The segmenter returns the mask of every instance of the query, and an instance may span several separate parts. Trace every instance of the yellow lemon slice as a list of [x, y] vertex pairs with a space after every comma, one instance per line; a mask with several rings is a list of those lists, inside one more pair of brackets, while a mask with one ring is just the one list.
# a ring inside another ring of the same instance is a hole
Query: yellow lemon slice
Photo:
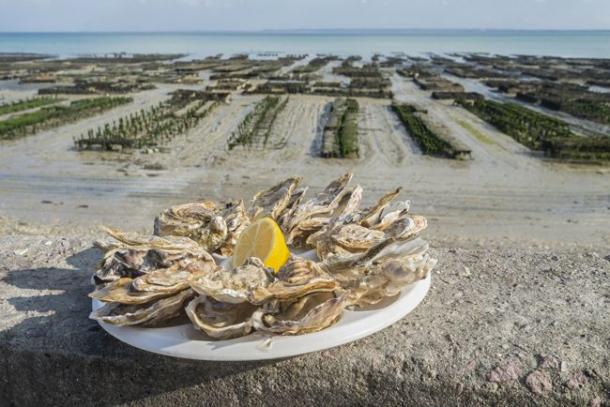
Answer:
[[250, 257], [257, 257], [261, 259], [266, 266], [271, 268], [276, 272], [285, 264], [288, 259], [290, 254], [283, 234], [280, 228], [275, 221], [270, 218], [266, 217], [257, 220], [247, 227], [240, 236], [235, 248], [232, 261], [234, 267], [240, 266]]

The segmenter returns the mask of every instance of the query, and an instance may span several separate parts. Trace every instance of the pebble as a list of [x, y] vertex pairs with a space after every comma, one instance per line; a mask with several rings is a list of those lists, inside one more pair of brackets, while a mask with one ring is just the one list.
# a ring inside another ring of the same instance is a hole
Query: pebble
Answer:
[[582, 371], [578, 371], [570, 378], [566, 384], [569, 389], [571, 390], [575, 390], [587, 384], [588, 380], [584, 373]]
[[517, 380], [521, 373], [521, 368], [514, 362], [509, 362], [501, 366], [496, 367], [487, 374], [487, 381], [494, 383], [504, 383]]
[[552, 390], [552, 383], [548, 373], [542, 370], [535, 370], [526, 377], [525, 384], [534, 394], [543, 395], [547, 394], [548, 392]]
[[549, 356], [542, 356], [539, 366], [540, 368], [547, 369], [559, 369], [561, 365], [561, 363], [559, 359], [552, 355], [547, 355]]

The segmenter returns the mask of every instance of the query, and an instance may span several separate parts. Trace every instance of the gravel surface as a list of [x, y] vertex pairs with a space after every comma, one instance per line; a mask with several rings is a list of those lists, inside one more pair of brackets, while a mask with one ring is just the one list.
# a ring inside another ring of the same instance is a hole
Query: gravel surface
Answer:
[[90, 309], [89, 278], [101, 254], [91, 247], [91, 237], [61, 237], [51, 231], [26, 232], [0, 236], [0, 405], [88, 405], [92, 404], [161, 405], [201, 404], [336, 405], [362, 404], [409, 405], [608, 405], [610, 397], [609, 337], [610, 253], [607, 247], [521, 243], [505, 241], [432, 240], [433, 254], [439, 259], [429, 295], [415, 311], [391, 327], [362, 340], [330, 350], [284, 360], [253, 363], [217, 363], [180, 360], [139, 351], [110, 337], [93, 321], [87, 318]]

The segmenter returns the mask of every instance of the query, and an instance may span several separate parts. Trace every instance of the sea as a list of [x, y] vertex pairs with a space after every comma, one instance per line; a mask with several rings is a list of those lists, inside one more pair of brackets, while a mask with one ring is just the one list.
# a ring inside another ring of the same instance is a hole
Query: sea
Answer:
[[187, 58], [197, 58], [221, 54], [228, 56], [241, 53], [264, 57], [291, 54], [333, 54], [341, 56], [360, 55], [366, 58], [375, 54], [425, 56], [431, 54], [446, 54], [471, 52], [510, 55], [543, 55], [567, 57], [581, 57], [610, 58], [610, 30], [588, 31], [568, 31], [554, 30], [536, 31], [504, 30], [295, 30], [291, 31], [223, 32], [147, 32], [129, 33], [123, 32], [15, 33], [0, 33], [0, 52], [23, 52], [42, 53], [60, 57], [70, 57], [88, 55], [106, 55], [114, 53], [172, 53], [185, 54]]

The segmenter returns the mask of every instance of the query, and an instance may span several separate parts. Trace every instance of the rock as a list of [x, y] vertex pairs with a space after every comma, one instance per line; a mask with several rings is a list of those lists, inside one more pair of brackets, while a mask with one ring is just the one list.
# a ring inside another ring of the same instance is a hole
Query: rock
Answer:
[[515, 362], [511, 361], [501, 366], [496, 367], [487, 374], [486, 378], [489, 382], [496, 383], [504, 383], [517, 380], [521, 373], [521, 369], [519, 365]]
[[543, 370], [538, 369], [534, 371], [528, 375], [525, 381], [526, 386], [535, 394], [540, 395], [545, 395], [552, 390], [552, 382], [548, 373]]
[[18, 249], [13, 251], [15, 255], [22, 256], [23, 256], [27, 253], [29, 249], [27, 248], [23, 248], [25, 249]]
[[559, 359], [552, 355], [548, 355], [546, 356], [542, 356], [539, 364], [539, 368], [546, 369], [560, 369], [561, 365], [561, 361]]
[[582, 387], [587, 384], [588, 380], [586, 376], [582, 371], [578, 371], [568, 380], [566, 384], [569, 389], [571, 390], [575, 390]]

